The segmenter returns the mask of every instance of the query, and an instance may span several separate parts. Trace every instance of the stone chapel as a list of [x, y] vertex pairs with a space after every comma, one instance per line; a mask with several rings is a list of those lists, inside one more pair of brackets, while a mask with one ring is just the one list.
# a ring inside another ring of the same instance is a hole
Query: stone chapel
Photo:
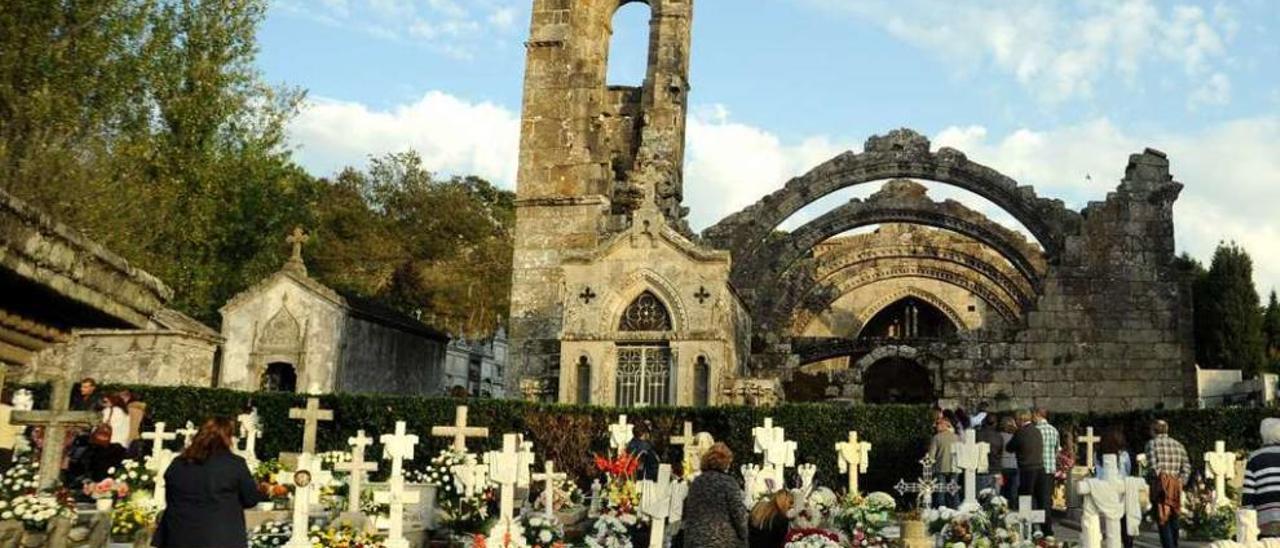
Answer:
[[449, 336], [409, 316], [364, 298], [337, 293], [309, 276], [300, 250], [307, 237], [298, 228], [289, 239], [294, 251], [281, 269], [228, 301], [220, 310], [222, 317], [222, 335], [225, 339], [217, 386], [246, 390], [277, 390], [316, 394], [335, 392], [373, 392], [407, 394], [444, 395], [444, 365]]

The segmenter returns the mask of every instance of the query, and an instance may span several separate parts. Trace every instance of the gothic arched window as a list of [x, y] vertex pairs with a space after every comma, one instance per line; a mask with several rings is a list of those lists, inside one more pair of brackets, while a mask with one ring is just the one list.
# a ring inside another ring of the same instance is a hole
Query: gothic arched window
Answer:
[[672, 331], [671, 317], [666, 307], [651, 291], [645, 291], [638, 296], [625, 310], [622, 316], [619, 327], [619, 331]]
[[576, 403], [583, 404], [589, 404], [591, 391], [591, 367], [590, 362], [587, 356], [581, 356], [577, 364], [576, 369], [577, 381], [576, 379], [577, 397]]

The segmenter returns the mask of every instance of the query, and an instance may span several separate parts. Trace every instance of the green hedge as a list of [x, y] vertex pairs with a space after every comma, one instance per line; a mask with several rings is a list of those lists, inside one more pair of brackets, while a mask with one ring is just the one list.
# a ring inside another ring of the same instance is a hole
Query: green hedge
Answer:
[[[914, 478], [920, 473], [918, 462], [931, 434], [926, 406], [848, 406], [829, 404], [784, 404], [770, 409], [735, 406], [699, 408], [651, 408], [626, 410], [632, 422], [642, 418], [653, 422], [655, 444], [668, 463], [679, 458], [678, 450], [668, 445], [669, 436], [680, 433], [683, 421], [692, 421], [696, 431], [708, 431], [735, 450], [736, 463], [759, 462], [752, 452], [751, 430], [769, 416], [786, 429], [788, 438], [798, 443], [797, 462], [811, 462], [819, 466], [819, 483], [833, 487], [844, 485], [836, 468], [834, 444], [844, 439], [848, 430], [857, 430], [861, 438], [872, 443], [870, 474], [862, 480], [864, 489], [889, 491], [899, 478]], [[535, 445], [535, 451], [581, 479], [594, 477], [591, 454], [607, 452], [607, 425], [615, 421], [620, 410], [600, 407], [539, 404], [511, 400], [428, 398], [382, 395], [341, 394], [321, 396], [322, 407], [333, 410], [336, 421], [321, 424], [317, 437], [319, 450], [348, 450], [346, 440], [361, 428], [373, 437], [392, 430], [396, 420], [404, 420], [421, 441], [415, 465], [421, 465], [450, 441], [428, 435], [431, 426], [453, 423], [455, 406], [465, 403], [470, 407], [470, 423], [489, 427], [492, 435], [484, 442], [471, 442], [472, 450], [499, 448], [502, 433], [524, 433]], [[129, 386], [147, 401], [150, 419], [176, 425], [216, 415], [234, 416], [251, 403], [258, 408], [265, 432], [257, 447], [261, 459], [300, 449], [302, 422], [288, 419], [288, 408], [303, 406], [305, 396], [282, 393], [250, 393], [219, 389], [173, 387]], [[1216, 439], [1224, 439], [1230, 449], [1255, 448], [1259, 445], [1258, 423], [1265, 417], [1278, 415], [1275, 409], [1231, 409], [1143, 412], [1103, 415], [1063, 414], [1053, 418], [1060, 428], [1091, 425], [1100, 433], [1111, 424], [1123, 424], [1133, 452], [1140, 452], [1148, 437], [1146, 433], [1150, 421], [1158, 417], [1170, 421], [1174, 436], [1184, 442], [1197, 465]], [[381, 453], [377, 445], [369, 450], [370, 457]]]

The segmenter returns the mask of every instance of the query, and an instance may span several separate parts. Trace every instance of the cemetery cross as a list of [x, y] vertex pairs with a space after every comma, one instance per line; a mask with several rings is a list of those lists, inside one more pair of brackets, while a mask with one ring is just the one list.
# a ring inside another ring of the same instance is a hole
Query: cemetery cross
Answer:
[[380, 439], [383, 445], [384, 458], [391, 459], [391, 470], [388, 480], [388, 490], [375, 493], [375, 501], [381, 504], [388, 504], [390, 508], [388, 533], [384, 544], [388, 548], [407, 548], [411, 545], [403, 535], [403, 523], [404, 505], [418, 503], [420, 499], [418, 491], [406, 491], [404, 487], [403, 460], [414, 460], [414, 448], [418, 443], [418, 436], [406, 433], [406, 421], [396, 421], [395, 434], [383, 434]]
[[194, 437], [198, 433], [198, 429], [194, 425], [192, 421], [187, 421], [184, 428], [175, 430], [175, 432], [183, 437], [183, 447], [184, 449], [190, 446]]
[[544, 464], [544, 472], [532, 474], [532, 480], [545, 483], [543, 494], [544, 510], [545, 516], [550, 520], [555, 517], [554, 502], [555, 504], [555, 494], [558, 488], [558, 483], [568, 478], [567, 474], [555, 472], [554, 462], [548, 459]]
[[67, 379], [58, 378], [53, 380], [49, 411], [13, 411], [12, 420], [13, 424], [44, 427], [44, 442], [39, 464], [38, 485], [41, 490], [51, 490], [60, 484], [62, 452], [68, 427], [93, 425], [100, 421], [100, 414], [87, 411], [69, 411], [70, 389]]
[[1213, 478], [1215, 483], [1214, 503], [1218, 505], [1228, 502], [1226, 491], [1226, 480], [1234, 477], [1235, 471], [1236, 455], [1225, 450], [1225, 442], [1219, 439], [1215, 444], [1215, 450], [1204, 454], [1204, 459], [1207, 475]]
[[1018, 501], [1018, 510], [1012, 513], [1021, 523], [1022, 540], [1027, 541], [1031, 540], [1033, 525], [1045, 523], [1045, 510], [1033, 510], [1032, 496], [1026, 495], [1021, 495]]
[[839, 472], [848, 474], [848, 495], [859, 495], [859, 475], [867, 472], [869, 461], [869, 453], [872, 447], [870, 443], [859, 441], [857, 431], [849, 431], [847, 441], [835, 443], [835, 448], [838, 454], [838, 462]]
[[452, 449], [458, 452], [466, 452], [466, 439], [470, 437], [478, 437], [483, 438], [489, 436], [489, 428], [468, 426], [468, 406], [457, 406], [455, 410], [455, 424], [451, 426], [434, 426], [431, 431], [432, 436], [453, 438]]
[[304, 422], [302, 452], [308, 454], [314, 454], [316, 447], [317, 426], [319, 421], [333, 421], [333, 411], [319, 408], [319, 399], [312, 397], [307, 399], [306, 408], [290, 408], [289, 413], [289, 419], [300, 420]]
[[1084, 435], [1077, 437], [1077, 442], [1085, 444], [1086, 448], [1085, 455], [1085, 459], [1086, 467], [1092, 472], [1095, 468], [1094, 444], [1101, 442], [1101, 438], [1095, 435], [1093, 426], [1087, 427]]
[[338, 463], [333, 467], [337, 470], [349, 472], [348, 487], [348, 501], [347, 512], [353, 512], [358, 511], [366, 473], [375, 471], [379, 468], [376, 462], [365, 461], [365, 452], [367, 448], [374, 440], [366, 436], [365, 431], [360, 429], [356, 436], [348, 438], [348, 444], [353, 448], [351, 453], [352, 457], [351, 461]]
[[964, 500], [960, 507], [960, 511], [974, 511], [982, 508], [977, 500], [976, 485], [976, 477], [978, 473], [986, 473], [988, 469], [988, 457], [990, 450], [989, 444], [985, 442], [976, 442], [975, 430], [966, 428], [962, 442], [953, 446], [956, 465], [964, 471]]

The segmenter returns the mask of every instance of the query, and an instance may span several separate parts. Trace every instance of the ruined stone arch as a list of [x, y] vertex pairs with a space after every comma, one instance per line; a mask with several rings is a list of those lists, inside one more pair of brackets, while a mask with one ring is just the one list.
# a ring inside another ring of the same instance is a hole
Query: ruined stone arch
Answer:
[[1010, 261], [1018, 272], [1038, 289], [1044, 268], [1043, 257], [1037, 248], [1025, 240], [1021, 235], [954, 201], [936, 202], [928, 198], [926, 188], [912, 181], [896, 180], [888, 182], [883, 189], [865, 200], [855, 199], [833, 209], [804, 225], [795, 231], [776, 239], [754, 256], [735, 257], [732, 277], [739, 287], [750, 287], [749, 280], [759, 285], [762, 281], [779, 279], [783, 273], [820, 243], [838, 235], [860, 227], [890, 223], [901, 223], [931, 226], [962, 234], [991, 248]]
[[912, 297], [928, 303], [940, 311], [958, 328], [962, 330], [969, 330], [974, 329], [952, 305], [932, 292], [919, 287], [909, 286], [896, 291], [885, 296], [859, 311], [857, 319], [860, 330], [864, 329], [868, 322], [884, 309], [905, 298]]
[[915, 260], [873, 264], [864, 268], [841, 271], [846, 273], [811, 292], [804, 301], [797, 302], [790, 312], [788, 326], [793, 335], [802, 333], [805, 326], [829, 308], [836, 300], [865, 286], [881, 281], [907, 277], [928, 278], [957, 286], [972, 293], [988, 305], [1007, 322], [1014, 323], [1019, 319], [1021, 310], [1016, 302], [998, 287], [980, 277], [971, 276], [965, 269], [946, 263], [923, 260]]
[[1016, 181], [988, 167], [971, 161], [960, 151], [946, 147], [931, 153], [928, 138], [906, 128], [867, 139], [863, 153], [846, 152], [787, 182], [785, 186], [704, 231], [704, 238], [718, 247], [731, 251], [735, 258], [753, 255], [765, 245], [768, 238], [782, 222], [806, 206], [840, 189], [867, 183], [898, 178], [920, 179], [951, 185], [981, 196], [1007, 212], [1030, 231], [1051, 259], [1056, 259], [1063, 250], [1067, 236], [1079, 232], [1082, 216], [1067, 209], [1061, 200], [1038, 197], [1031, 186], [1018, 186]]
[[861, 386], [865, 384], [864, 374], [869, 367], [884, 359], [897, 357], [915, 361], [929, 370], [934, 381], [934, 388], [938, 393], [942, 393], [941, 389], [943, 380], [942, 369], [943, 357], [935, 354], [927, 350], [908, 345], [884, 345], [876, 348], [851, 364], [849, 371], [853, 381]]
[[633, 273], [620, 291], [611, 294], [603, 310], [607, 311], [606, 318], [615, 323], [609, 328], [616, 331], [616, 322], [636, 299], [646, 291], [651, 292], [666, 308], [671, 320], [672, 332], [682, 332], [688, 329], [688, 318], [687, 307], [681, 298], [679, 290], [664, 277], [652, 270], [642, 269]]
[[[872, 246], [852, 246], [828, 253], [814, 259], [812, 271], [814, 281], [821, 282], [840, 272], [871, 260], [884, 259], [930, 258], [953, 263], [968, 268], [1002, 286], [1010, 288], [1010, 293], [1019, 295], [1023, 302], [1030, 303], [1035, 297], [1035, 280], [1029, 280], [1013, 269], [1011, 263], [1003, 264], [981, 255], [942, 245], [876, 245]], [[798, 269], [793, 268], [786, 273], [790, 278]]]

